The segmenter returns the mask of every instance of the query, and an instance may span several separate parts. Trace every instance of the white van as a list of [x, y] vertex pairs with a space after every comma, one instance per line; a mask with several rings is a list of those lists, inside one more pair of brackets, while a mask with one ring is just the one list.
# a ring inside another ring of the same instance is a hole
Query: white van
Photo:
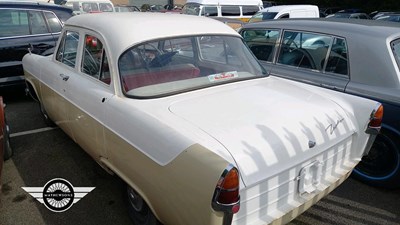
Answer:
[[254, 15], [253, 15], [249, 21], [250, 22], [258, 22], [266, 20], [274, 19], [293, 18], [319, 18], [319, 10], [318, 6], [314, 5], [281, 5], [279, 6], [274, 6], [266, 8], [263, 9], [258, 12]]
[[187, 14], [201, 16], [223, 17], [230, 18], [239, 19], [246, 22], [257, 12], [263, 8], [262, 0], [187, 0], [187, 1], [182, 10], [182, 14]]
[[109, 0], [67, 0], [68, 1], [64, 5], [71, 7], [73, 10], [74, 14], [78, 15], [80, 14], [87, 13], [108, 12], [115, 12], [113, 3]]

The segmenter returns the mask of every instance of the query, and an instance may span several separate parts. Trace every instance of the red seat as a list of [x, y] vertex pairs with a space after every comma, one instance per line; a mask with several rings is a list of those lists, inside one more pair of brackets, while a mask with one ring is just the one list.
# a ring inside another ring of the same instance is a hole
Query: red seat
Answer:
[[153, 68], [149, 71], [145, 71], [141, 70], [140, 72], [133, 73], [128, 75], [122, 76], [125, 92], [127, 92], [135, 88], [151, 85], [169, 82], [188, 79], [198, 77], [200, 73], [200, 70], [192, 64], [182, 64], [178, 65], [174, 65], [166, 67], [157, 68]]

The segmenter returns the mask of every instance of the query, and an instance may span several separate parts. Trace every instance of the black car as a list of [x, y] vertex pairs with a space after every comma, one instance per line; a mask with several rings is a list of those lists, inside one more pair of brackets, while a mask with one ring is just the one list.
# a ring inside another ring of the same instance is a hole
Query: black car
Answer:
[[50, 54], [49, 50], [55, 46], [64, 22], [73, 15], [72, 9], [66, 7], [53, 4], [30, 2], [0, 2], [0, 88], [4, 88], [8, 86], [13, 86], [24, 83], [22, 64], [22, 58], [28, 51], [28, 47], [33, 52], [39, 54]]

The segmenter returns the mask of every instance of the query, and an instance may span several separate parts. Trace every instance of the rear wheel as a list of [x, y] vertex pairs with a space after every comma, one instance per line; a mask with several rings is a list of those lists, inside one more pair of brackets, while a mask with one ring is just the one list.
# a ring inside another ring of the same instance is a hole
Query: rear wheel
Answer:
[[141, 196], [134, 190], [128, 185], [126, 185], [126, 192], [127, 202], [129, 214], [131, 218], [135, 225], [161, 225], [161, 224], [157, 219]]
[[400, 158], [399, 137], [392, 134], [383, 130], [377, 137], [368, 155], [363, 157], [361, 162], [357, 165], [353, 173], [353, 177], [357, 179], [373, 186], [389, 188], [396, 188], [400, 187]]

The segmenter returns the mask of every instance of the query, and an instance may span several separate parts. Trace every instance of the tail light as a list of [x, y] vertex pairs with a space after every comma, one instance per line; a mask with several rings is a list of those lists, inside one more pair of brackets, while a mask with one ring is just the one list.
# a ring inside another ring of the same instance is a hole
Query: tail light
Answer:
[[223, 172], [220, 178], [217, 183], [214, 193], [212, 203], [213, 210], [225, 212], [228, 216], [238, 212], [240, 208], [239, 182], [239, 173], [237, 169], [233, 165], [229, 165]]
[[366, 133], [371, 134], [378, 134], [381, 128], [382, 121], [383, 117], [383, 106], [380, 104], [378, 104], [378, 105], [372, 112], [370, 117], [370, 121], [366, 130]]

